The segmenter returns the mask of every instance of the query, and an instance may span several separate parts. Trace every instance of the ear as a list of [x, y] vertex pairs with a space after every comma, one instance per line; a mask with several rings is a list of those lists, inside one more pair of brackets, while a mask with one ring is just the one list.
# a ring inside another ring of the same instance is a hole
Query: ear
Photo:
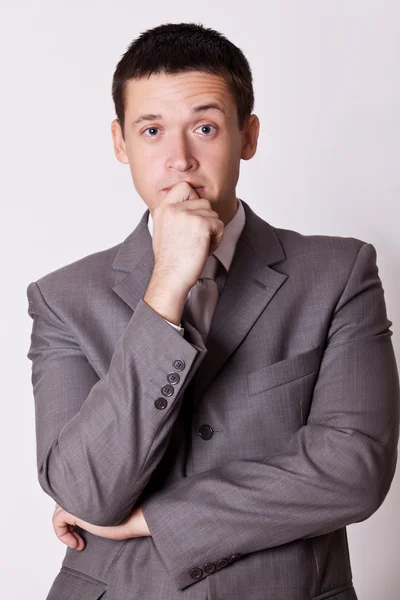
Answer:
[[253, 114], [246, 120], [243, 130], [242, 137], [243, 135], [243, 140], [241, 158], [245, 160], [251, 159], [254, 155], [256, 151], [260, 127], [260, 123], [257, 115]]
[[123, 138], [121, 127], [118, 119], [114, 119], [111, 124], [111, 131], [113, 140], [114, 150], [116, 157], [120, 162], [125, 164], [129, 164], [128, 157], [126, 151], [125, 142]]

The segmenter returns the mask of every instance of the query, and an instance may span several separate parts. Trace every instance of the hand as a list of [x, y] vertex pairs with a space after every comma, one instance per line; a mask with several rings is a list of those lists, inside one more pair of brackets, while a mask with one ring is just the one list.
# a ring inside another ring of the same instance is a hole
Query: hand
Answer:
[[165, 285], [176, 286], [178, 281], [185, 296], [197, 281], [205, 265], [207, 259], [221, 243], [224, 230], [224, 224], [217, 212], [213, 210], [210, 201], [204, 198], [200, 198], [195, 190], [186, 182], [181, 182], [170, 189], [161, 203], [152, 212], [153, 230], [154, 271], [165, 280]]
[[93, 525], [72, 515], [57, 504], [52, 518], [54, 531], [59, 540], [70, 547], [77, 550], [83, 550], [85, 546], [84, 540], [74, 529], [75, 524], [76, 525], [89, 532], [100, 537], [116, 540], [123, 540], [135, 537], [152, 536], [146, 522], [142, 511], [140, 507], [135, 508], [131, 513], [120, 525], [114, 526], [103, 526]]

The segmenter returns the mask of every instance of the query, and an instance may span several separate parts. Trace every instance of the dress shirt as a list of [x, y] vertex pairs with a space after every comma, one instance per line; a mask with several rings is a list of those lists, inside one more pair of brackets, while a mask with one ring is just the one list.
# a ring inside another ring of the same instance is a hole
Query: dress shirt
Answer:
[[[223, 237], [220, 244], [213, 254], [223, 265], [228, 273], [235, 251], [237, 242], [245, 223], [245, 212], [241, 200], [237, 197], [237, 210], [233, 218], [225, 225]], [[151, 213], [149, 210], [148, 227], [151, 237], [153, 230], [153, 222]], [[183, 326], [174, 324], [165, 319], [173, 327], [183, 336], [184, 332]], [[186, 303], [190, 296], [191, 288], [188, 293], [186, 300]]]

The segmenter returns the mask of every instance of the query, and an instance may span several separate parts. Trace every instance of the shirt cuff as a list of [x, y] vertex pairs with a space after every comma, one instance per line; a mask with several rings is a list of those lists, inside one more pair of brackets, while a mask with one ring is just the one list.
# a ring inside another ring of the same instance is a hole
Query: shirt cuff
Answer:
[[184, 334], [184, 328], [168, 321], [167, 319], [164, 320], [177, 330], [180, 334], [182, 337]]

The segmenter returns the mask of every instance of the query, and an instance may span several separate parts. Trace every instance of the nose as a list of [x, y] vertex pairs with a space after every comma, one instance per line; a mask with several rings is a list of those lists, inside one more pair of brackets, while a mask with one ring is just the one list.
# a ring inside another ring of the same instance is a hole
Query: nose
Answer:
[[177, 171], [184, 172], [195, 169], [198, 163], [193, 154], [190, 142], [182, 132], [181, 134], [171, 135], [169, 142], [166, 165], [168, 169], [173, 169]]

